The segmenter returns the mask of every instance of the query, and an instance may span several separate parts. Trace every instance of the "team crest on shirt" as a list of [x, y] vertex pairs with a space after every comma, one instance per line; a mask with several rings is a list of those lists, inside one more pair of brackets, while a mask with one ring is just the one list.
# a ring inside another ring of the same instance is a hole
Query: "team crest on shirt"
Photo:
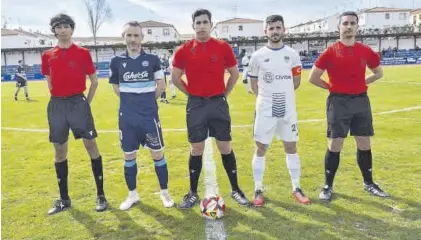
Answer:
[[288, 56], [284, 56], [284, 59], [285, 63], [289, 63], [290, 59], [290, 57]]
[[213, 62], [217, 62], [218, 60], [218, 59], [217, 55], [212, 55], [211, 60]]
[[68, 65], [70, 68], [74, 68], [75, 66], [75, 62], [71, 60], [72, 61], [69, 61]]
[[269, 83], [273, 82], [274, 79], [274, 75], [271, 73], [270, 72], [266, 72], [263, 76], [263, 80], [267, 83]]
[[368, 64], [367, 63], [366, 59], [361, 58], [360, 61], [361, 66], [365, 66], [364, 67]]
[[149, 66], [149, 62], [147, 61], [142, 61], [142, 66], [145, 67]]

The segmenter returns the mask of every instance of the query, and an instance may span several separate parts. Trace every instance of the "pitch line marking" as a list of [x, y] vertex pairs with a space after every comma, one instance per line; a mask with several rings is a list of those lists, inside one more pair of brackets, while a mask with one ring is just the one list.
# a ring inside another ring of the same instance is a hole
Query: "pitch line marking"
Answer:
[[[48, 133], [49, 131], [48, 129], [26, 128], [3, 127], [2, 127], [0, 128], [3, 130], [10, 131], [27, 132]], [[372, 115], [386, 115], [390, 114], [417, 110], [421, 109], [421, 106], [412, 106], [414, 107], [409, 107], [405, 108], [386, 111], [382, 112], [375, 113]], [[167, 129], [162, 129], [163, 132], [184, 132], [188, 130], [185, 128], [165, 128]], [[316, 122], [322, 122], [327, 120], [323, 118], [324, 119], [314, 119], [300, 120], [297, 122], [301, 123]], [[101, 133], [117, 133], [120, 131], [116, 130], [99, 130], [96, 132]], [[246, 125], [233, 125], [232, 128], [240, 128], [253, 127], [251, 126], [253, 125], [250, 124]]]

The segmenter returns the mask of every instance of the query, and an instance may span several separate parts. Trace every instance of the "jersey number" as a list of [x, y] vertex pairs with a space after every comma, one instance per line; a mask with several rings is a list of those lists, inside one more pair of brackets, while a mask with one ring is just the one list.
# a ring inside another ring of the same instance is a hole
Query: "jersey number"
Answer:
[[291, 126], [292, 128], [293, 133], [294, 132], [298, 131], [298, 126], [296, 124], [292, 124]]

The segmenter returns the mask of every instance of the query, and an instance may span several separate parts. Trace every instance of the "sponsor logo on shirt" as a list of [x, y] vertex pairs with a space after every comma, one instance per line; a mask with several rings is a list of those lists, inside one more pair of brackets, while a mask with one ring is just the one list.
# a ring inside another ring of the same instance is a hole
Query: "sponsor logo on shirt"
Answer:
[[148, 73], [147, 71], [142, 71], [144, 72], [136, 72], [138, 73], [130, 72], [126, 72], [123, 76], [123, 80], [126, 81], [135, 81], [148, 79], [149, 74]]
[[293, 78], [289, 75], [274, 75], [274, 74], [270, 72], [266, 72], [263, 76], [263, 80], [267, 83], [270, 83], [274, 81], [275, 80], [290, 80]]

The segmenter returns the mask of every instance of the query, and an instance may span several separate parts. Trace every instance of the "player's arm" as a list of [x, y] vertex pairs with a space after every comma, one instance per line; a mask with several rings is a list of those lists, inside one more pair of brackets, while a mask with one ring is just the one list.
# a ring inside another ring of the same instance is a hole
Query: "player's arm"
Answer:
[[51, 92], [52, 89], [51, 80], [49, 75], [45, 75], [47, 81], [48, 87]]
[[259, 71], [258, 58], [253, 54], [249, 62], [249, 66], [248, 70], [247, 75], [250, 79], [250, 81], [251, 87], [256, 96], [258, 95], [258, 77]]
[[88, 91], [87, 100], [89, 104], [91, 103], [96, 92], [98, 85], [98, 81], [96, 73], [96, 68], [94, 64], [91, 56], [89, 52], [90, 51], [86, 51], [85, 62], [86, 60], [85, 67], [85, 71], [87, 74], [91, 83]]
[[48, 56], [45, 52], [42, 54], [41, 65], [41, 72], [46, 78], [49, 90], [51, 91], [52, 89], [51, 81], [50, 76], [50, 70], [48, 62]]
[[239, 77], [239, 70], [237, 65], [237, 61], [235, 57], [235, 55], [231, 47], [227, 42], [223, 44], [225, 56], [224, 57], [224, 64], [230, 76], [227, 82], [224, 94], [227, 98], [233, 89]]
[[329, 59], [329, 49], [327, 49], [321, 54], [314, 64], [310, 73], [309, 79], [310, 83], [311, 83], [321, 88], [325, 89], [329, 89], [329, 84], [321, 78], [324, 72], [327, 68], [328, 63]]
[[302, 65], [300, 57], [298, 53], [297, 52], [294, 56], [293, 63], [292, 73], [293, 79], [294, 87], [295, 91], [300, 85], [301, 81], [301, 75]]
[[187, 88], [186, 90], [186, 85], [181, 78], [183, 74], [183, 71], [185, 67], [185, 63], [184, 46], [181, 46], [175, 53], [172, 62], [172, 68], [171, 79], [173, 84], [182, 92], [187, 95], [188, 95]]
[[112, 86], [114, 92], [118, 97], [120, 96], [119, 83], [119, 74], [118, 69], [116, 66], [116, 59], [114, 58], [112, 58], [110, 63], [109, 76], [109, 82]]
[[157, 60], [154, 69], [154, 78], [156, 81], [157, 86], [156, 89], [155, 96], [157, 100], [165, 90], [166, 87], [164, 77], [165, 79], [164, 72], [161, 68], [160, 63], [161, 63], [159, 58], [157, 56]]
[[381, 65], [380, 64], [380, 57], [377, 53], [370, 49], [370, 54], [368, 59], [367, 64], [372, 73], [373, 74], [369, 75], [366, 79], [366, 84], [370, 84], [383, 77], [383, 70]]

